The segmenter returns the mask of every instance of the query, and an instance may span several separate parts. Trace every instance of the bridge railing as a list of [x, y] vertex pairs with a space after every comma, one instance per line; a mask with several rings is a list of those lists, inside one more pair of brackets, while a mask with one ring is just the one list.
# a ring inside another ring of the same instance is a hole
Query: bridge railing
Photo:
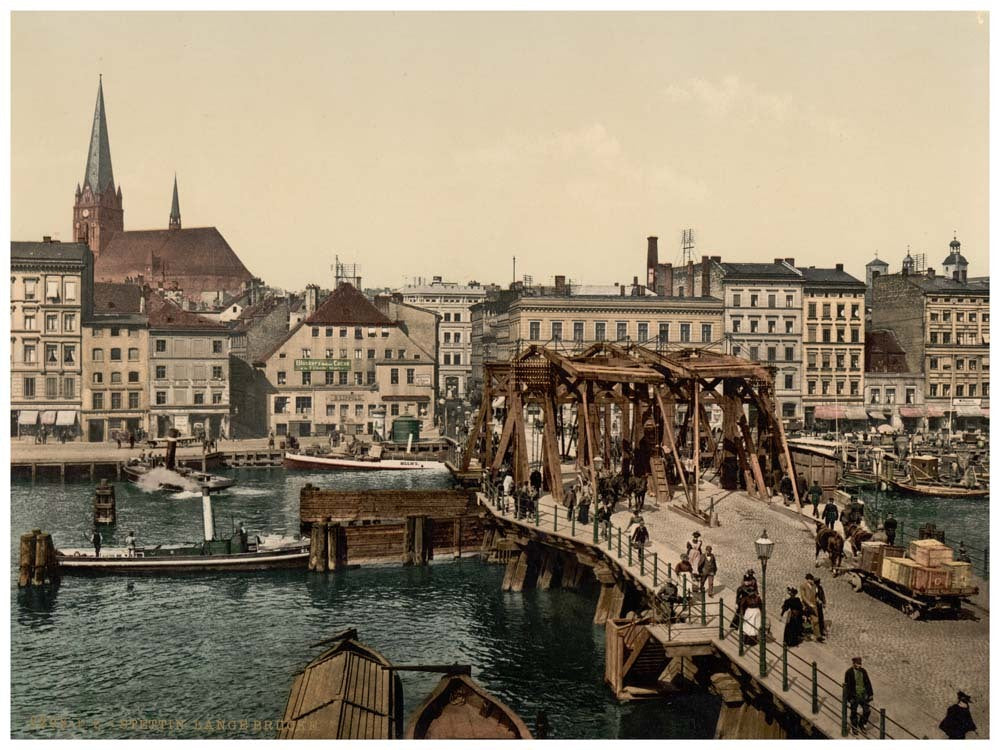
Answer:
[[[788, 648], [784, 643], [770, 642], [759, 637], [748, 643], [744, 637], [744, 621], [737, 609], [730, 607], [720, 598], [717, 607], [708, 604], [705, 592], [688, 572], [677, 573], [669, 561], [661, 559], [659, 553], [633, 544], [626, 530], [610, 521], [602, 523], [588, 512], [585, 522], [579, 517], [578, 510], [551, 503], [530, 503], [518, 510], [514, 497], [506, 496], [491, 483], [483, 483], [482, 491], [492, 506], [504, 516], [530, 527], [567, 536], [589, 544], [617, 562], [658, 597], [667, 582], [677, 587], [676, 607], [667, 619], [668, 633], [676, 622], [682, 622], [686, 630], [704, 628], [713, 640], [724, 641], [733, 636], [738, 639], [739, 656], [750, 662], [750, 671], [764, 677], [780, 664], [782, 692], [797, 691], [804, 697], [807, 685], [812, 715], [824, 714], [840, 722], [842, 737], [849, 733], [848, 713], [849, 699], [842, 680], [818, 668], [817, 663], [806, 659]], [[890, 717], [885, 708], [872, 707], [872, 714], [877, 717], [879, 739], [920, 738]], [[735, 635], [725, 625], [736, 622]]]

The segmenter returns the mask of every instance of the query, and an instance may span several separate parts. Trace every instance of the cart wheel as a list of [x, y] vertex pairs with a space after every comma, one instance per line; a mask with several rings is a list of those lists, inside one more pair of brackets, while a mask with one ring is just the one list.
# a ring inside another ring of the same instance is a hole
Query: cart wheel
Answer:
[[908, 609], [907, 613], [911, 620], [917, 621], [923, 616], [924, 612], [922, 608], [917, 606], [912, 605], [908, 605]]
[[852, 588], [857, 592], [861, 592], [863, 588], [863, 580], [861, 576], [857, 574], [852, 574], [849, 579], [849, 582]]

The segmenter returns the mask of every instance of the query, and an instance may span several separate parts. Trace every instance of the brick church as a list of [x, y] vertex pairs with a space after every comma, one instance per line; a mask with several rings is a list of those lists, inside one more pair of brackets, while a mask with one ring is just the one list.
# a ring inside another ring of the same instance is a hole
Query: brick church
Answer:
[[252, 276], [216, 227], [182, 228], [176, 175], [167, 229], [125, 231], [122, 189], [114, 181], [102, 85], [100, 81], [97, 97], [83, 186], [77, 185], [73, 213], [73, 239], [89, 246], [95, 258], [94, 280], [102, 282], [137, 281], [151, 286], [178, 289], [192, 304], [210, 302], [239, 292]]

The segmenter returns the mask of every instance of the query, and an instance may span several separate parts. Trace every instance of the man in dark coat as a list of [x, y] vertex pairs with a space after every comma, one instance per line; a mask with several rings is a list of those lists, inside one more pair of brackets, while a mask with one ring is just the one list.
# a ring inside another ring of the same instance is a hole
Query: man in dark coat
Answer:
[[[873, 688], [867, 672], [862, 666], [862, 657], [853, 657], [852, 662], [852, 667], [847, 670], [844, 677], [844, 695], [849, 704], [852, 735], [865, 729], [871, 713], [871, 702], [873, 698]], [[859, 718], [858, 712], [859, 706], [862, 712]]]
[[785, 504], [787, 505], [793, 503], [793, 486], [791, 477], [787, 475], [781, 478], [779, 485], [779, 490], [785, 499]]
[[815, 479], [812, 486], [809, 490], [808, 496], [813, 508], [813, 518], [819, 518], [818, 507], [823, 495], [823, 490]]
[[540, 491], [542, 487], [542, 475], [540, 471], [536, 468], [530, 474], [530, 484], [532, 489]]
[[891, 512], [887, 514], [883, 527], [885, 532], [887, 544], [891, 546], [894, 545], [898, 524], [897, 520], [893, 516]]
[[797, 477], [797, 483], [796, 481], [799, 501], [800, 504], [806, 500], [806, 497], [808, 488], [808, 484], [803, 474], [799, 473]]
[[839, 510], [835, 502], [831, 499], [829, 500], [824, 508], [822, 516], [825, 523], [829, 529], [834, 530], [835, 524], [839, 516]]
[[964, 692], [958, 690], [957, 703], [949, 707], [945, 717], [938, 726], [949, 739], [965, 739], [967, 732], [977, 732], [977, 728], [971, 716], [969, 705], [971, 698]]

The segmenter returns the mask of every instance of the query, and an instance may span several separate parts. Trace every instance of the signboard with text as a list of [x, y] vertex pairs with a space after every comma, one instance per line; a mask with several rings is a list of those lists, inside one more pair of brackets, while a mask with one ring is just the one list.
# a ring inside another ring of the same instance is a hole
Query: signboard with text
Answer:
[[297, 359], [293, 362], [295, 371], [349, 371], [351, 368], [351, 359]]

